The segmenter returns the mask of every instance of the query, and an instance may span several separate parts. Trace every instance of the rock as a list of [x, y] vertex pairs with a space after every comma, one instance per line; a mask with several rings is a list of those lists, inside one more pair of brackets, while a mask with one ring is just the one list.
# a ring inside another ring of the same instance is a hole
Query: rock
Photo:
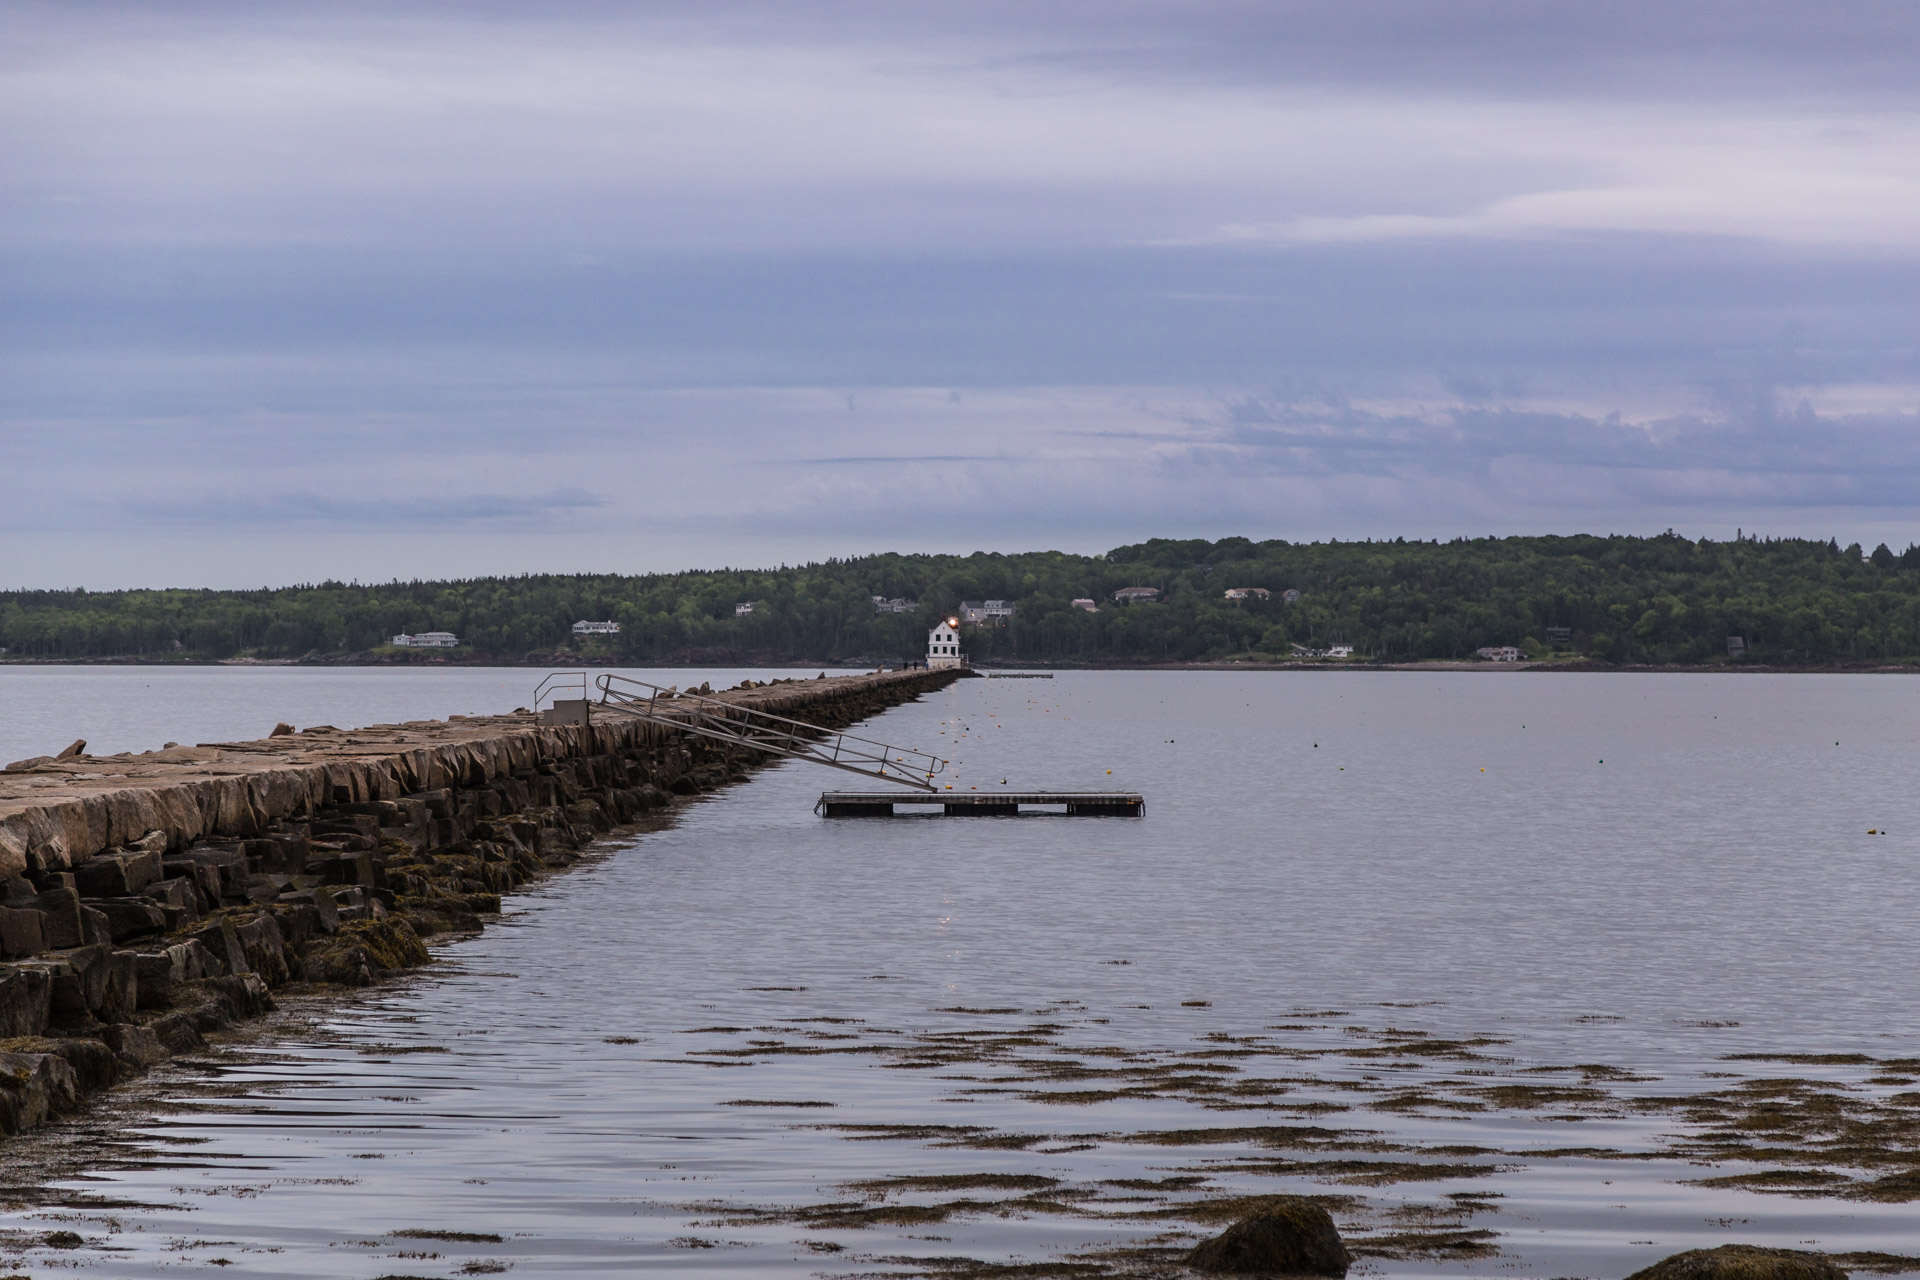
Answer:
[[268, 873], [296, 874], [302, 872], [310, 853], [308, 836], [303, 832], [276, 832], [244, 842], [242, 849], [249, 865], [257, 870]]
[[215, 975], [219, 970], [219, 962], [202, 942], [196, 939], [168, 947], [166, 953], [172, 964], [171, 981], [176, 984], [184, 983]]
[[1187, 1256], [1186, 1265], [1205, 1274], [1251, 1274], [1345, 1276], [1352, 1261], [1326, 1208], [1302, 1197], [1278, 1197], [1268, 1206], [1229, 1227], [1225, 1232], [1196, 1246]]
[[8, 763], [5, 767], [4, 772], [28, 772], [39, 766], [54, 763], [55, 757], [50, 756], [37, 756]]
[[85, 928], [78, 895], [71, 887], [52, 888], [36, 896], [31, 908], [43, 916], [41, 923], [45, 947], [55, 950], [85, 945]]
[[176, 988], [175, 997], [178, 1013], [195, 1032], [203, 1034], [225, 1029], [234, 1023], [272, 1011], [275, 1005], [267, 986], [258, 974], [246, 973], [238, 975], [208, 977]]
[[94, 1011], [105, 1003], [107, 983], [110, 975], [110, 948], [102, 944], [58, 951], [54, 957], [58, 964], [51, 972], [52, 981], [50, 1015], [53, 1020], [68, 1024], [91, 1025]]
[[0, 1134], [16, 1135], [44, 1123], [47, 1118], [74, 1105], [78, 1092], [74, 1071], [64, 1058], [51, 1053], [0, 1052]]
[[337, 902], [331, 893], [318, 889], [308, 891], [307, 896], [316, 911], [319, 929], [322, 933], [329, 934], [336, 932], [340, 924]]
[[158, 851], [140, 851], [124, 850], [104, 854], [85, 860], [73, 868], [77, 890], [86, 898], [106, 898], [134, 896], [143, 892], [148, 885], [161, 878], [163, 871], [162, 859]]
[[33, 955], [46, 949], [42, 915], [34, 910], [0, 907], [0, 958], [9, 959]]
[[199, 1051], [205, 1047], [205, 1042], [190, 1016], [183, 1013], [170, 1013], [155, 1019], [149, 1026], [157, 1041], [173, 1056]]
[[169, 838], [164, 831], [156, 829], [147, 831], [138, 841], [131, 842], [126, 846], [129, 850], [139, 853], [151, 853], [157, 856], [165, 852], [169, 844]]
[[275, 1010], [275, 1003], [265, 983], [258, 974], [247, 973], [235, 976], [216, 977], [203, 980], [203, 986], [218, 992], [229, 1002], [236, 1020], [256, 1017]]
[[249, 968], [262, 976], [269, 987], [284, 985], [291, 978], [285, 940], [275, 919], [270, 915], [263, 915], [238, 927], [236, 931], [244, 949]]
[[310, 859], [305, 865], [306, 872], [321, 879], [324, 884], [372, 887], [376, 883], [371, 853], [363, 851], [342, 852]]
[[80, 907], [84, 945], [111, 945], [113, 940], [110, 921], [105, 913], [97, 908], [83, 902]]
[[47, 1050], [61, 1057], [72, 1069], [78, 1092], [83, 1096], [108, 1088], [121, 1077], [122, 1069], [113, 1051], [102, 1041], [89, 1038], [66, 1038], [40, 1041]]
[[431, 958], [412, 927], [405, 920], [389, 917], [384, 919], [359, 921], [343, 924], [337, 934], [311, 949], [306, 965], [308, 980], [352, 986], [367, 986], [382, 974], [427, 963]]
[[169, 922], [166, 914], [156, 902], [144, 897], [130, 897], [97, 901], [89, 905], [106, 917], [111, 942], [116, 944], [132, 939], [159, 934], [166, 931]]
[[165, 915], [169, 930], [175, 930], [198, 919], [204, 912], [206, 907], [195, 881], [188, 877], [175, 877], [150, 886], [147, 896], [153, 899]]
[[142, 1009], [170, 1008], [172, 990], [174, 986], [172, 957], [165, 951], [136, 953], [136, 970], [138, 982], [138, 1007]]
[[46, 967], [35, 965], [0, 967], [0, 1041], [23, 1036], [39, 1036], [46, 1029], [51, 1010], [52, 975]]
[[1628, 1280], [1845, 1280], [1848, 1272], [1826, 1255], [1816, 1252], [1735, 1244], [1728, 1244], [1713, 1249], [1693, 1250], [1673, 1255], [1635, 1273]]
[[101, 1021], [109, 1023], [132, 1022], [137, 1009], [138, 989], [138, 954], [131, 951], [114, 951], [109, 954], [105, 993], [101, 1004], [94, 1012]]
[[102, 1033], [102, 1040], [120, 1060], [123, 1069], [132, 1073], [139, 1073], [167, 1059], [170, 1055], [151, 1027], [134, 1024], [121, 1024], [107, 1027]]
[[176, 989], [220, 972], [220, 967], [206, 947], [198, 940], [190, 940], [159, 951], [134, 953], [136, 962], [138, 1008], [145, 1010], [172, 1008]]
[[77, 739], [57, 754], [55, 759], [66, 759], [73, 758], [83, 755], [86, 747], [86, 739]]
[[191, 939], [200, 943], [213, 961], [215, 974], [246, 974], [250, 969], [244, 948], [230, 919], [221, 917], [194, 933]]
[[[277, 923], [288, 954], [289, 968], [293, 967], [292, 955], [315, 937], [324, 932], [320, 912], [311, 902], [288, 902], [284, 898], [273, 906], [273, 918]], [[333, 916], [337, 921], [337, 910]]]
[[[191, 874], [193, 868], [212, 868], [216, 873], [216, 879], [208, 896], [216, 900], [227, 892], [230, 886], [244, 883], [250, 871], [242, 843], [228, 844], [202, 844], [193, 846], [163, 859], [163, 870], [167, 876]], [[202, 877], [199, 881], [204, 891], [208, 886]]]
[[577, 827], [584, 827], [600, 834], [610, 831], [613, 825], [597, 802], [590, 800], [583, 800], [567, 806], [567, 815], [570, 822]]
[[285, 722], [281, 722], [276, 724], [269, 734], [268, 738], [274, 738], [293, 735], [296, 731], [293, 725]]
[[264, 905], [275, 901], [283, 890], [281, 878], [256, 874], [248, 877], [243, 888], [242, 893], [247, 902], [254, 905]]

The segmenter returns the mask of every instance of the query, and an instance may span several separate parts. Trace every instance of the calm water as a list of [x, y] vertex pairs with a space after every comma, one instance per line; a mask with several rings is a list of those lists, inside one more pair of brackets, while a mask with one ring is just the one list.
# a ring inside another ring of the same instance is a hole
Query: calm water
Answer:
[[[81, 1231], [87, 1249], [24, 1254], [24, 1269], [74, 1264], [119, 1277], [213, 1269], [226, 1276], [785, 1274], [897, 1271], [915, 1258], [1037, 1259], [1143, 1239], [1181, 1223], [1124, 1218], [1165, 1202], [1114, 1182], [1207, 1176], [1207, 1192], [1333, 1191], [1361, 1197], [1342, 1221], [1380, 1231], [1439, 1205], [1498, 1235], [1498, 1259], [1370, 1261], [1373, 1274], [1622, 1275], [1673, 1250], [1728, 1241], [1920, 1252], [1915, 1210], [1689, 1186], [1708, 1171], [1671, 1159], [1529, 1158], [1547, 1147], [1656, 1151], [1675, 1123], [1603, 1107], [1474, 1113], [1398, 1105], [1392, 1091], [1530, 1078], [1529, 1067], [1601, 1062], [1642, 1075], [1623, 1091], [1692, 1091], [1733, 1052], [1920, 1054], [1914, 934], [1920, 795], [1907, 779], [1920, 682], [1888, 677], [1235, 673], [1068, 673], [1050, 681], [967, 681], [869, 722], [877, 737], [952, 754], [958, 787], [1136, 787], [1149, 795], [1145, 819], [821, 821], [810, 806], [833, 774], [779, 766], [509, 903], [505, 923], [440, 950], [441, 965], [210, 1068], [167, 1067], [126, 1111], [143, 1140], [109, 1152], [73, 1187], [117, 1207], [0, 1214], [0, 1229]], [[96, 732], [98, 750], [260, 733], [278, 719], [345, 724], [524, 704], [527, 672], [0, 671], [0, 744], [23, 756]], [[1370, 1130], [1397, 1142], [1487, 1147], [1492, 1170], [1378, 1187], [1335, 1183], [1239, 1136], [1139, 1143], [1142, 1131], [1305, 1123]], [[861, 1225], [823, 1208], [1019, 1195], [848, 1183], [966, 1173], [1055, 1179], [1061, 1202]], [[1505, 1041], [1470, 1060], [1368, 1056], [1392, 1029]], [[1244, 1085], [1232, 1098], [1179, 1083], [1208, 1062]], [[396, 1236], [406, 1230], [498, 1234], [499, 1243]]]
[[[171, 740], [186, 744], [264, 738], [280, 721], [348, 727], [468, 714], [500, 714], [528, 705], [545, 672], [520, 668], [437, 668], [159, 667], [0, 666], [0, 763], [59, 751], [79, 737], [92, 755], [158, 749]], [[708, 680], [717, 688], [743, 679], [818, 675], [818, 670], [677, 669], [654, 671], [620, 669], [618, 673], [682, 688]]]

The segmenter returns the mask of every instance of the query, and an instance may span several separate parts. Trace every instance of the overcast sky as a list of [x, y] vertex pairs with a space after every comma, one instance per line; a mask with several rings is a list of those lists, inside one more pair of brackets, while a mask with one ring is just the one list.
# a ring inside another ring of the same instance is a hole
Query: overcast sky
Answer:
[[1204, 3], [853, 3], [44, 5], [8, 0], [0, 32], [0, 586], [259, 585], [312, 580], [773, 564], [880, 550], [1102, 549], [1151, 536], [1329, 538], [1580, 531], [1795, 534], [1907, 545], [1920, 523], [1920, 9], [1893, 3]]

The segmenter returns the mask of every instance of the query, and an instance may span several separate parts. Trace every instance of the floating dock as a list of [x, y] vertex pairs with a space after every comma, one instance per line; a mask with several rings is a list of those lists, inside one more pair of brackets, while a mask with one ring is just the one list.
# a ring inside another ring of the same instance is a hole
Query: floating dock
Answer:
[[822, 793], [814, 811], [826, 818], [914, 816], [1031, 816], [1050, 813], [1071, 816], [1113, 816], [1136, 817], [1144, 815], [1144, 795], [1132, 792], [1025, 791], [944, 793], [933, 795], [914, 795], [895, 792], [828, 792]]

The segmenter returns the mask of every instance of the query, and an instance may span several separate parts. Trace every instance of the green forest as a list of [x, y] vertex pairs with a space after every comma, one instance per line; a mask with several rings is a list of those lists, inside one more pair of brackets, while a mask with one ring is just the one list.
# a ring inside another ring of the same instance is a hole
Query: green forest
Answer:
[[[1110, 665], [1203, 661], [1299, 661], [1296, 647], [1353, 646], [1353, 661], [1459, 660], [1483, 646], [1517, 646], [1531, 655], [1608, 664], [1744, 663], [1794, 667], [1875, 664], [1920, 658], [1920, 546], [1901, 553], [1803, 539], [1692, 540], [1669, 533], [1653, 537], [1589, 536], [1330, 542], [1153, 540], [1092, 556], [1046, 551], [1013, 554], [881, 555], [774, 569], [631, 575], [551, 575], [369, 584], [335, 582], [255, 590], [15, 591], [0, 593], [0, 651], [7, 661], [222, 660], [685, 664], [892, 663], [924, 655], [927, 629], [966, 600], [1002, 599], [1015, 606], [1010, 620], [964, 628], [963, 644], [975, 662]], [[457, 650], [392, 649], [392, 635], [434, 630], [458, 634]], [[575, 640], [576, 620], [618, 621], [619, 635]], [[1113, 593], [1128, 586], [1157, 588], [1159, 601], [1121, 604]], [[874, 596], [917, 601], [910, 612], [877, 612]], [[1266, 588], [1269, 598], [1227, 599], [1233, 588]], [[1745, 652], [1730, 657], [1728, 636], [1740, 636]]]

